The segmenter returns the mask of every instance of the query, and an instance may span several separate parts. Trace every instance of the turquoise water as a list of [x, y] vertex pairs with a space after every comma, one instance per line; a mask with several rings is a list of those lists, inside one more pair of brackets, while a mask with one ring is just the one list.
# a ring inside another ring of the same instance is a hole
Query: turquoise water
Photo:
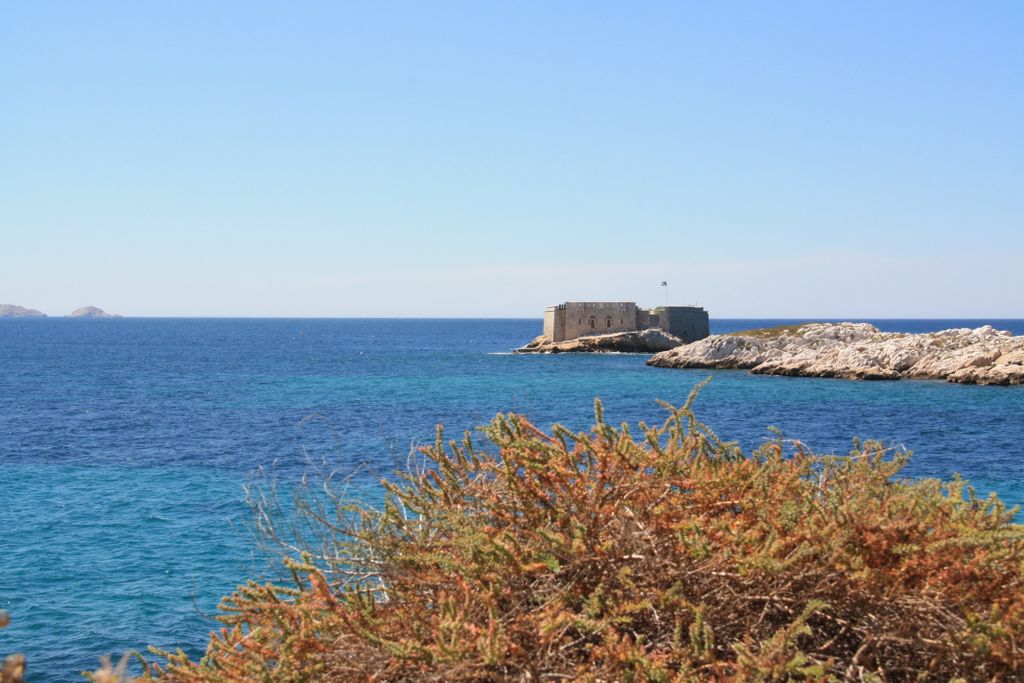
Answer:
[[[658, 420], [663, 414], [655, 399], [681, 403], [694, 385], [711, 374], [715, 377], [696, 403], [700, 417], [725, 438], [756, 447], [772, 425], [821, 452], [846, 452], [853, 436], [876, 438], [914, 450], [909, 475], [947, 477], [956, 471], [1013, 503], [1024, 503], [1024, 388], [976, 387], [924, 381], [864, 383], [835, 380], [754, 376], [744, 372], [647, 369], [642, 355], [517, 356], [506, 353], [540, 331], [536, 320], [0, 320], [0, 609], [10, 611], [13, 624], [0, 632], [0, 655], [19, 650], [29, 656], [29, 681], [78, 680], [77, 671], [96, 667], [98, 655], [154, 645], [201, 653], [219, 597], [249, 576], [265, 576], [268, 567], [248, 532], [242, 488], [259, 466], [272, 466], [286, 481], [320, 458], [353, 478], [360, 491], [372, 500], [379, 496], [378, 480], [404, 465], [411, 446], [432, 439], [434, 425], [441, 421], [453, 432], [485, 423], [498, 411], [521, 411], [545, 428], [557, 421], [582, 430], [591, 425], [593, 397], [602, 396], [610, 421]], [[1024, 334], [1024, 321], [889, 321], [873, 321], [886, 330], [922, 331], [987, 323]], [[716, 321], [712, 331], [726, 331], [787, 321]]]

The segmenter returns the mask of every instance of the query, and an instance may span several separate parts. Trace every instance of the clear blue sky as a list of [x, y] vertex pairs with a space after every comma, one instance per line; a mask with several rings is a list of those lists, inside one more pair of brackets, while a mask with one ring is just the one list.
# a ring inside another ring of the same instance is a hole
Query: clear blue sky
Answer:
[[58, 316], [87, 303], [128, 315], [539, 316], [544, 305], [568, 299], [663, 301], [662, 279], [675, 303], [699, 302], [715, 316], [1024, 317], [1024, 2], [597, 3], [593, 2], [50, 2], [34, 0], [0, 4], [0, 302], [27, 305]]

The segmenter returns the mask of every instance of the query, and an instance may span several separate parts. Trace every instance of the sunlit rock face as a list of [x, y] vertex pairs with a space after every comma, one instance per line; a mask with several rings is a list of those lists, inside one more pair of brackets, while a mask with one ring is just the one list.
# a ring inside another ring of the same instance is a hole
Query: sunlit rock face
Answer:
[[516, 350], [517, 353], [566, 353], [575, 352], [604, 353], [651, 353], [673, 348], [683, 344], [683, 340], [660, 329], [647, 329], [647, 330], [588, 336], [553, 343], [544, 334], [536, 338], [528, 344]]
[[1024, 383], [1024, 339], [986, 325], [975, 329], [961, 328], [923, 334], [884, 333], [868, 323], [810, 323], [804, 325], [711, 336], [706, 339], [656, 354], [647, 363], [652, 366], [674, 368], [728, 368], [747, 369], [757, 374], [884, 380], [905, 378], [924, 379], [943, 379], [953, 382], [976, 384], [1014, 385]]

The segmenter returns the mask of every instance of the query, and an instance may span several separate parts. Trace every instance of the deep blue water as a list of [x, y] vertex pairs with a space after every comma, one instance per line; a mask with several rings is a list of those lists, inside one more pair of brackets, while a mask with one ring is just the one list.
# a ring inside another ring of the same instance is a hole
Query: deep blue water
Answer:
[[[0, 609], [10, 611], [13, 625], [0, 631], [0, 656], [17, 650], [29, 656], [29, 681], [78, 680], [77, 671], [95, 667], [98, 655], [153, 645], [201, 654], [218, 598], [248, 577], [264, 575], [267, 566], [244, 527], [248, 514], [241, 489], [257, 467], [271, 465], [286, 478], [302, 471], [308, 459], [326, 458], [332, 466], [353, 474], [364, 496], [379, 498], [378, 480], [404, 465], [411, 445], [432, 440], [434, 424], [442, 421], [453, 433], [485, 423], [498, 411], [519, 411], [546, 428], [556, 421], [581, 430], [591, 425], [593, 397], [601, 396], [611, 422], [661, 419], [657, 398], [680, 404], [698, 381], [715, 374], [697, 402], [698, 415], [722, 437], [756, 447], [772, 426], [822, 452], [848, 452], [852, 437], [877, 438], [915, 451], [909, 475], [947, 477], [956, 471], [1014, 504], [1024, 503], [1024, 387], [975, 387], [925, 381], [877, 382], [753, 376], [745, 372], [647, 369], [642, 355], [516, 356], [504, 353], [539, 333], [539, 320], [122, 319], [118, 320], [0, 320]], [[1024, 335], [1024, 321], [878, 320], [881, 329], [916, 332], [989, 323]], [[713, 320], [713, 333], [796, 321]]]

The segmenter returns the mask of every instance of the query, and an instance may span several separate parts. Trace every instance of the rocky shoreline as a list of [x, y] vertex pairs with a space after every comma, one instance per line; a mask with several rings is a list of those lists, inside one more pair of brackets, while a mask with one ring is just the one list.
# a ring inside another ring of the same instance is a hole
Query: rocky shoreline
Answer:
[[718, 335], [656, 354], [646, 362], [650, 366], [672, 368], [747, 369], [757, 374], [873, 380], [920, 379], [943, 379], [954, 383], [997, 385], [1024, 385], [1024, 338], [986, 326], [974, 329], [962, 328], [922, 334], [886, 333], [867, 323], [810, 323], [803, 325]]
[[537, 337], [525, 346], [515, 349], [515, 353], [551, 354], [562, 353], [653, 353], [675, 348], [684, 343], [682, 339], [658, 329], [646, 330], [580, 337], [565, 341], [553, 342], [543, 335]]

